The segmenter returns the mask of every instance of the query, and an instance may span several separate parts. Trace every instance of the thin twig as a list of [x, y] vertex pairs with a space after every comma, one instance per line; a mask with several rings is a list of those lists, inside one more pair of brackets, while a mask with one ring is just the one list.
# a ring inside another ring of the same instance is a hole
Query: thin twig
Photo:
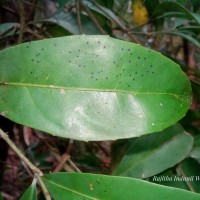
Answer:
[[68, 161], [71, 166], [78, 172], [81, 173], [81, 171], [73, 161], [69, 158]]
[[24, 31], [34, 36], [38, 39], [41, 40], [41, 39], [45, 39], [45, 37], [41, 35], [40, 35], [35, 31], [33, 31], [29, 28], [25, 28]]
[[120, 27], [123, 32], [127, 33], [128, 36], [134, 41], [139, 44], [140, 44], [140, 42], [135, 36], [130, 33], [127, 27], [118, 20], [117, 20], [108, 13], [103, 9], [102, 8], [102, 7], [97, 4], [95, 0], [91, 0], [94, 5], [98, 8], [106, 15]]
[[91, 0], [92, 3], [100, 10], [112, 20], [124, 31], [128, 32], [128, 30], [126, 26], [119, 21], [114, 18], [108, 13], [103, 9], [102, 8], [98, 3], [97, 4], [95, 0]]
[[11, 13], [17, 16], [19, 15], [15, 12], [16, 11], [6, 6], [2, 6], [2, 8]]
[[39, 183], [44, 195], [46, 200], [51, 200], [51, 197], [49, 192], [46, 187], [41, 178], [37, 173], [36, 176], [36, 177]]
[[57, 172], [61, 170], [63, 166], [70, 157], [67, 153], [64, 153], [61, 158], [60, 162], [59, 163], [54, 170], [54, 172]]
[[69, 155], [72, 148], [74, 141], [75, 140], [70, 139], [68, 145], [68, 146], [66, 151]]
[[22, 43], [23, 39], [24, 30], [25, 24], [25, 18], [24, 13], [25, 15], [24, 10], [24, 1], [22, 0], [18, 0], [19, 7], [20, 17], [20, 27], [18, 39], [17, 43], [19, 44]]
[[8, 135], [0, 129], [0, 137], [6, 141], [6, 142], [13, 150], [22, 160], [32, 171], [35, 175], [40, 185], [46, 199], [47, 200], [51, 200], [51, 198], [49, 193], [46, 187], [41, 178], [42, 175], [43, 177], [43, 175], [42, 171], [30, 162], [22, 153], [17, 147], [10, 139]]
[[32, 16], [33, 16], [35, 10], [36, 4], [35, 0], [31, 0], [33, 1], [31, 2], [24, 1], [24, 4], [28, 4], [30, 7], [29, 16], [28, 14], [27, 21], [31, 21], [32, 20]]
[[65, 152], [62, 156], [59, 162], [59, 163], [54, 170], [54, 172], [60, 171], [64, 166], [63, 166], [66, 162], [66, 161], [70, 159], [70, 153], [74, 140], [70, 139], [69, 142], [69, 143]]
[[35, 174], [37, 174], [41, 176], [44, 174], [40, 171], [40, 169], [33, 165], [22, 153], [16, 146], [9, 138], [9, 136], [0, 129], [0, 137], [6, 141], [7, 143], [14, 151], [29, 167], [34, 173]]
[[81, 5], [86, 12], [93, 22], [94, 24], [101, 33], [102, 34], [106, 35], [106, 33], [103, 29], [99, 23], [96, 19], [94, 15], [92, 13], [88, 8], [88, 7], [83, 4], [85, 3], [81, 3]]
[[[74, 172], [74, 171], [71, 166], [70, 166], [66, 163], [64, 163], [62, 167], [64, 167], [62, 168], [66, 170], [64, 171], [70, 172]], [[58, 162], [61, 160], [61, 156], [57, 153], [52, 151], [51, 154]]]
[[76, 7], [77, 19], [79, 31], [80, 34], [83, 34], [82, 24], [81, 23], [80, 10], [80, 0], [76, 0]]
[[[194, 188], [193, 187], [189, 181], [188, 182], [186, 178], [185, 182], [187, 186], [191, 192], [195, 192]], [[183, 170], [181, 165], [179, 165], [179, 169], [181, 174], [182, 174], [183, 177], [187, 177], [186, 176]]]
[[108, 151], [98, 142], [94, 142], [94, 144], [98, 146], [104, 154], [108, 157], [109, 155]]

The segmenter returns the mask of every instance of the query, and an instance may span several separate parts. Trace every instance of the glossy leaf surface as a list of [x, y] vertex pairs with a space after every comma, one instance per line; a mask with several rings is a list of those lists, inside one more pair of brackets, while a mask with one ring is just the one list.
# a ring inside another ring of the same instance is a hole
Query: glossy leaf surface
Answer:
[[127, 176], [137, 178], [147, 178], [157, 174], [173, 166], [178, 163], [186, 157], [189, 153], [192, 148], [193, 144], [193, 138], [187, 133], [183, 130], [181, 126], [176, 125], [167, 129], [160, 133], [144, 136], [137, 139], [130, 146], [127, 152], [116, 169], [114, 173], [116, 175]]
[[164, 199], [189, 200], [198, 200], [200, 197], [200, 195], [182, 190], [173, 188], [165, 187], [140, 180], [122, 177], [116, 177], [101, 175], [89, 174], [67, 173], [56, 173], [43, 176], [43, 180], [48, 189], [55, 200], [72, 199], [80, 200], [87, 199], [95, 200], [99, 199], [110, 200], [119, 200], [123, 199], [130, 200], [134, 199], [141, 200], [148, 199], [146, 200]]
[[27, 43], [4, 50], [0, 52], [1, 67], [0, 74], [0, 113], [13, 121], [59, 136], [81, 140], [112, 140], [120, 138], [125, 138], [134, 137], [153, 132], [159, 131], [171, 125], [184, 116], [190, 104], [191, 98], [191, 89], [189, 81], [178, 65], [160, 54], [156, 52], [131, 43], [111, 38], [107, 36], [86, 36], [72, 36], [45, 40]]

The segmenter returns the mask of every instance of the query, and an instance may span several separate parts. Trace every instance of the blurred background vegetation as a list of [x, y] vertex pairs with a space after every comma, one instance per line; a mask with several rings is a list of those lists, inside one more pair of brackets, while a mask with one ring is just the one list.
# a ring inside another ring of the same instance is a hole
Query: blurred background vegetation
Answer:
[[[20, 43], [49, 38], [81, 34], [94, 35], [105, 34], [120, 39], [132, 42], [158, 51], [177, 62], [190, 79], [193, 90], [193, 102], [186, 116], [180, 122], [186, 131], [190, 133], [195, 139], [194, 145], [190, 154], [183, 161], [172, 168], [163, 171], [160, 175], [169, 175], [173, 176], [183, 174], [189, 175], [194, 174], [200, 178], [200, 104], [200, 0], [194, 0], [102, 0], [13, 0], [0, 0], [0, 50]], [[127, 149], [128, 145], [131, 140], [122, 140], [115, 142], [81, 142], [53, 137], [27, 127], [16, 124], [0, 116], [0, 126], [4, 131], [8, 132], [17, 145], [35, 165], [45, 172], [67, 171], [88, 172], [106, 174], [110, 174], [116, 165], [120, 161]], [[33, 177], [31, 172], [7, 146], [1, 139], [0, 142], [0, 190], [5, 199], [10, 200], [18, 199], [27, 186], [31, 183]], [[192, 185], [188, 183], [170, 183], [172, 187], [177, 187], [196, 192], [200, 192], [200, 181]], [[168, 185], [169, 183], [161, 183]]]

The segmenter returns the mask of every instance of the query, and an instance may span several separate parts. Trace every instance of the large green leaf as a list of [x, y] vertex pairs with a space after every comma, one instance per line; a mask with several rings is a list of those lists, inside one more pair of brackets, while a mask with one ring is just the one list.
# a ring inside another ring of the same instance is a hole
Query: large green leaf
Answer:
[[36, 184], [36, 182], [38, 180], [34, 179], [32, 183], [26, 191], [25, 191], [23, 195], [20, 199], [21, 200], [37, 200]]
[[190, 104], [191, 98], [191, 87], [188, 79], [177, 64], [156, 52], [131, 43], [111, 38], [108, 36], [86, 36], [72, 36], [45, 40], [22, 44], [2, 51], [0, 55], [1, 64], [0, 69], [0, 113], [13, 121], [27, 125], [53, 134], [58, 136], [82, 140], [105, 140], [134, 137], [153, 132], [159, 131], [171, 125], [184, 116]]
[[155, 175], [173, 166], [178, 163], [186, 157], [189, 153], [192, 148], [193, 144], [193, 138], [187, 133], [182, 129], [182, 127], [177, 124], [176, 126], [173, 126], [167, 129], [162, 132], [157, 134], [153, 134], [141, 137], [134, 141], [130, 146], [127, 152], [116, 169], [114, 173], [116, 175], [126, 176], [138, 178], [147, 178], [151, 176]]
[[137, 199], [138, 200], [148, 200], [163, 199], [168, 200], [172, 199], [181, 200], [196, 200], [200, 198], [200, 195], [182, 190], [173, 188], [165, 187], [154, 184], [147, 182], [135, 179], [122, 177], [117, 177], [101, 175], [89, 174], [67, 173], [56, 173], [43, 176], [43, 180], [45, 184], [55, 200], [72, 199], [80, 200], [87, 199], [95, 200], [99, 199], [108, 200], [120, 200], [124, 199], [129, 200]]

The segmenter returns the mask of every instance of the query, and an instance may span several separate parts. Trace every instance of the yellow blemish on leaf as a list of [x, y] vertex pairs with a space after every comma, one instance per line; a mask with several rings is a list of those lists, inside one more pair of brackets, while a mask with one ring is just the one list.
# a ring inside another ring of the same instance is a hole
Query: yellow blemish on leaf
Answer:
[[89, 184], [90, 190], [91, 190], [95, 189], [93, 188], [93, 184], [89, 183], [91, 184]]

